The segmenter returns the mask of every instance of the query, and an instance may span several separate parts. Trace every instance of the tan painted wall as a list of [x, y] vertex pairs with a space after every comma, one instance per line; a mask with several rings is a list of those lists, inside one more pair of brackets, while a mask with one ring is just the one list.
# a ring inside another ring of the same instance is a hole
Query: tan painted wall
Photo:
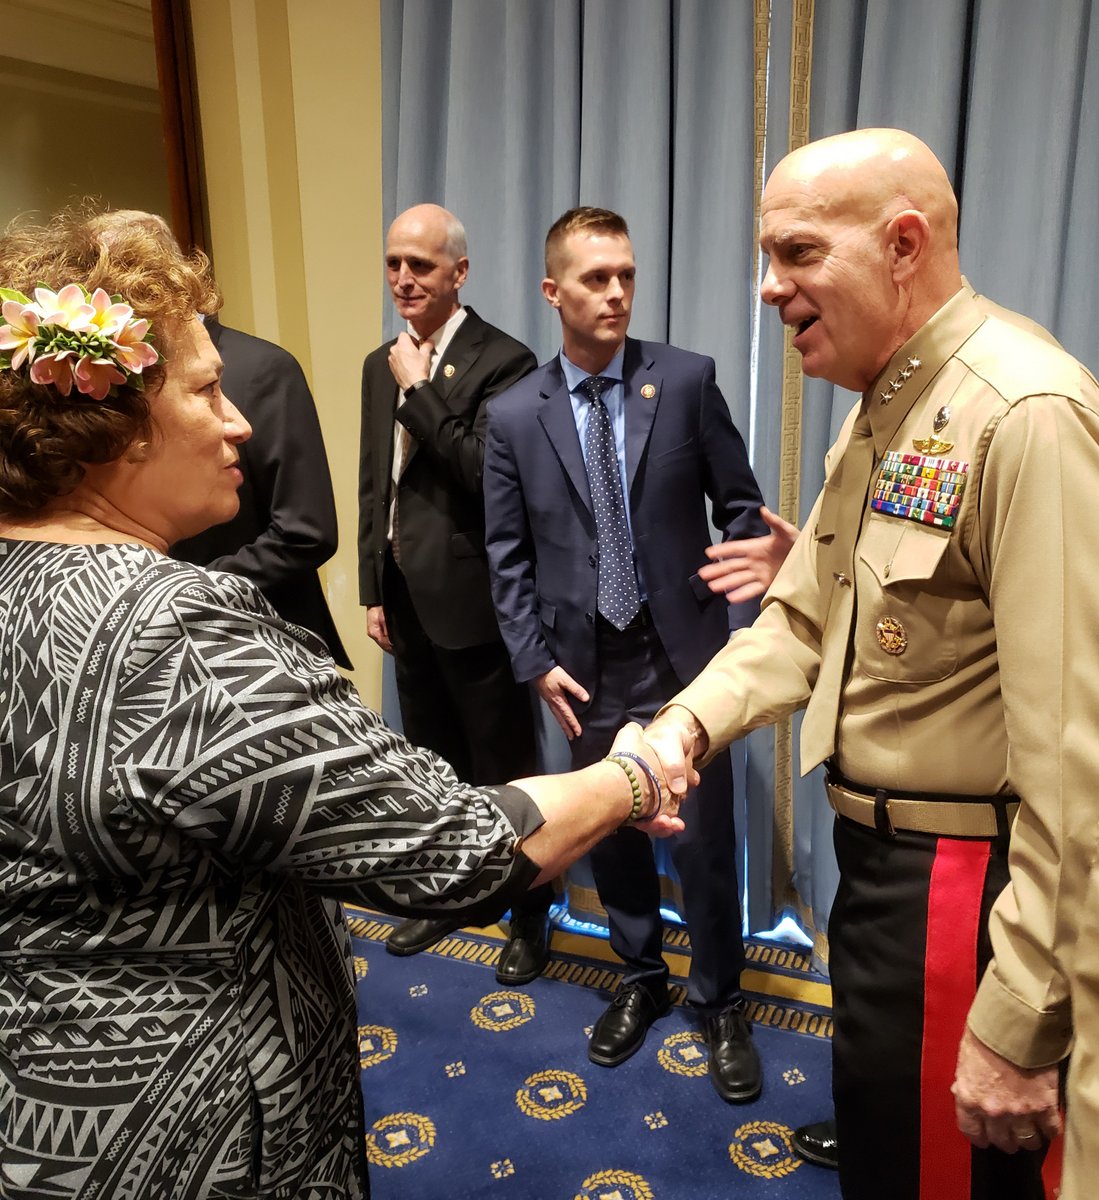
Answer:
[[4, 115], [3, 165], [0, 169], [0, 229], [19, 214], [43, 221], [59, 209], [88, 197], [115, 207], [168, 211], [168, 187], [149, 0], [79, 0], [0, 0], [0, 110]]
[[356, 549], [360, 371], [364, 353], [380, 342], [382, 334], [381, 246], [382, 241], [380, 12], [375, 0], [191, 0], [201, 130], [213, 259], [225, 300], [225, 321], [285, 346], [299, 359], [313, 388], [328, 449], [340, 524], [340, 550], [324, 571], [329, 603], [356, 669], [354, 677], [365, 702], [380, 708], [381, 655], [365, 633], [365, 611], [358, 606]]
[[[0, 229], [16, 216], [33, 213], [35, 221], [43, 221], [59, 209], [88, 197], [115, 207], [168, 211], [168, 186], [157, 89], [119, 82], [0, 54], [0, 108], [5, 122], [3, 166], [0, 170]], [[151, 40], [146, 48], [152, 57]]]

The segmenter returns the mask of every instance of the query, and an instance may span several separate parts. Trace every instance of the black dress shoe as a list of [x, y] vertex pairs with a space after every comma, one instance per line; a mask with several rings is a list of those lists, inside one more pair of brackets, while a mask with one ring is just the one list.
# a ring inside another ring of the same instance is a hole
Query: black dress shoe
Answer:
[[464, 926], [466, 919], [459, 917], [445, 917], [443, 918], [411, 919], [403, 922], [392, 930], [385, 944], [387, 952], [400, 956], [412, 955], [428, 949], [450, 934]]
[[792, 1140], [794, 1150], [798, 1156], [814, 1164], [834, 1170], [838, 1169], [838, 1143], [836, 1122], [834, 1118], [796, 1128]]
[[709, 1045], [709, 1072], [715, 1088], [722, 1098], [731, 1103], [745, 1103], [756, 1099], [762, 1091], [762, 1067], [752, 1036], [751, 1027], [739, 1005], [733, 1004], [706, 1020], [706, 1038]]
[[639, 1049], [651, 1024], [669, 1011], [671, 1001], [665, 986], [655, 993], [641, 983], [633, 983], [620, 989], [608, 1007], [596, 1022], [589, 1044], [588, 1058], [598, 1065], [613, 1067], [624, 1061]]
[[531, 982], [541, 974], [548, 962], [549, 930], [549, 916], [544, 912], [513, 914], [511, 918], [508, 937], [499, 957], [495, 974], [498, 982], [505, 985], [521, 985]]

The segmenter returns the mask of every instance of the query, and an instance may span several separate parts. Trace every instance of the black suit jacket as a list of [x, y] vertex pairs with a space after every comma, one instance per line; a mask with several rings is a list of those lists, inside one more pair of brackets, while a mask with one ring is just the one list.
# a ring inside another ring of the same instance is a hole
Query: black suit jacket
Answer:
[[224, 363], [222, 389], [254, 428], [251, 438], [240, 447], [243, 484], [239, 491], [240, 508], [236, 518], [174, 545], [169, 552], [178, 559], [252, 578], [280, 616], [321, 636], [339, 665], [351, 667], [324, 595], [316, 570], [336, 552], [338, 534], [333, 492], [322, 434], [312, 395], [300, 366], [290, 353], [274, 344], [206, 318], [206, 327]]
[[[714, 594], [697, 574], [711, 540], [710, 517], [726, 539], [761, 535], [768, 532], [759, 512], [762, 500], [744, 445], [716, 383], [713, 359], [670, 346], [627, 338], [624, 357], [626, 467], [635, 559], [656, 630], [681, 683], [690, 681], [729, 637], [729, 612], [725, 597]], [[586, 469], [563, 370], [556, 356], [491, 404], [484, 469], [488, 552], [499, 623], [518, 681], [533, 679], [559, 664], [594, 696], [598, 683], [596, 644], [598, 540]]]
[[359, 555], [360, 599], [365, 606], [384, 604], [382, 585], [391, 492], [395, 415], [412, 435], [413, 445], [399, 483], [401, 568], [420, 622], [431, 641], [444, 648], [461, 649], [499, 640], [485, 557], [482, 481], [487, 400], [516, 382], [537, 364], [531, 350], [468, 310], [436, 369], [433, 380], [416, 390], [397, 408], [398, 391], [387, 361], [391, 341], [374, 350], [364, 361], [362, 380]]

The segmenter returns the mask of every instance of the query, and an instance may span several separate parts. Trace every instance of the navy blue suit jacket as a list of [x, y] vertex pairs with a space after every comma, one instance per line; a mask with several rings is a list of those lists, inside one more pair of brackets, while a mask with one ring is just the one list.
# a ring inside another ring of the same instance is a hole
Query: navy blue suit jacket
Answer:
[[[729, 636], [728, 605], [697, 576], [712, 538], [706, 503], [709, 499], [714, 525], [729, 539], [768, 533], [759, 513], [762, 499], [742, 441], [715, 380], [713, 359], [665, 345], [626, 339], [623, 368], [625, 395], [628, 496], [636, 560], [654, 623], [673, 667], [683, 684], [692, 679]], [[597, 536], [585, 465], [560, 360], [556, 356], [490, 402], [485, 457], [486, 545], [497, 617], [518, 681], [531, 680], [559, 664], [591, 693], [596, 682], [595, 622], [597, 587]]]

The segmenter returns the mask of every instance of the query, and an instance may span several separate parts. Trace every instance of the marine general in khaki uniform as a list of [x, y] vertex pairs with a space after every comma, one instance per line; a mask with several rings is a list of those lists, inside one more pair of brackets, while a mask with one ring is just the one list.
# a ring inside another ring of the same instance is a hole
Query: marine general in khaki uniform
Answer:
[[[675, 781], [742, 734], [804, 707], [802, 767], [827, 762], [841, 881], [830, 923], [834, 1012], [833, 1075], [843, 1196], [892, 1200], [1042, 1197], [1042, 1150], [1057, 1128], [1057, 1067], [1072, 1039], [1070, 983], [1099, 805], [1099, 633], [1093, 619], [1099, 540], [1078, 535], [1099, 491], [1099, 386], [1086, 369], [1060, 349], [978, 300], [959, 274], [956, 202], [944, 171], [925, 144], [900, 131], [868, 130], [815, 142], [786, 158], [770, 177], [762, 206], [761, 245], [770, 262], [762, 293], [791, 329], [805, 372], [862, 393], [829, 455], [824, 488], [755, 625], [737, 635], [661, 713], [647, 733]], [[1071, 1104], [1064, 1200], [1086, 1196], [1079, 1163], [1095, 1156], [1095, 1098], [1077, 1114]], [[958, 1062], [957, 1115], [950, 1090]]]

